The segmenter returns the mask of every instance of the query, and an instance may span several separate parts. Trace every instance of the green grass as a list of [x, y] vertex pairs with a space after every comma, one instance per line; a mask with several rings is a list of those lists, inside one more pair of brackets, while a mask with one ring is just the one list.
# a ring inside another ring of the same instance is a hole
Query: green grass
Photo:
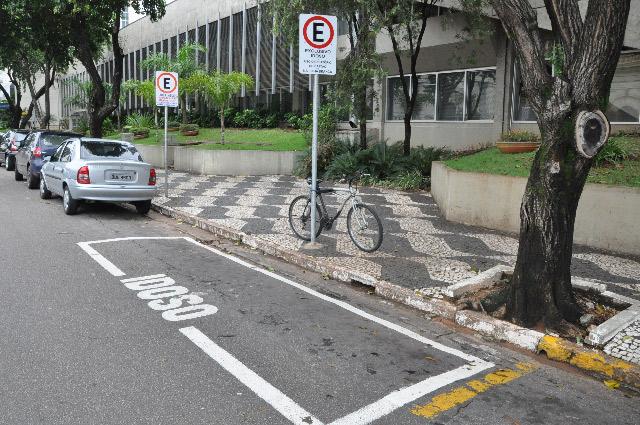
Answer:
[[[198, 136], [184, 136], [179, 132], [170, 132], [176, 139], [178, 143], [199, 142], [204, 143], [194, 148], [203, 149], [252, 150], [285, 151], [302, 151], [307, 147], [302, 134], [298, 131], [275, 129], [242, 129], [230, 128], [225, 130], [225, 144], [220, 144], [220, 128], [200, 128]], [[144, 139], [134, 140], [134, 144], [149, 145], [161, 144], [163, 139], [163, 130], [152, 129], [149, 136]], [[106, 138], [118, 139], [120, 134], [111, 134]]]
[[[477, 172], [512, 176], [527, 177], [536, 152], [519, 154], [504, 154], [494, 147], [470, 155], [459, 157], [444, 162], [452, 168], [460, 171]], [[640, 187], [640, 137], [614, 136], [618, 143], [630, 153], [631, 157], [627, 160], [618, 165], [609, 164], [597, 168], [593, 167], [590, 172], [588, 182], [593, 183], [636, 187]]]

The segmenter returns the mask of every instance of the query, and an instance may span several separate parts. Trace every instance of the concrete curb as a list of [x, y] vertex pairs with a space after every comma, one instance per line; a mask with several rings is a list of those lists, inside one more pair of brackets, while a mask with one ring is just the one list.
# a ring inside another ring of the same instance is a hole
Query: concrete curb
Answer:
[[594, 350], [579, 346], [563, 339], [549, 335], [545, 335], [540, 341], [537, 348], [537, 352], [545, 354], [549, 359], [567, 363], [596, 376], [600, 378], [612, 379], [626, 384], [633, 389], [640, 390], [640, 366], [615, 358]]
[[393, 300], [433, 315], [453, 321], [459, 325], [496, 340], [510, 343], [534, 353], [544, 352], [549, 359], [565, 362], [596, 376], [607, 379], [613, 379], [623, 382], [636, 390], [640, 390], [640, 367], [632, 364], [577, 345], [564, 340], [529, 329], [470, 310], [458, 310], [453, 303], [443, 300], [422, 296], [415, 291], [369, 275], [342, 267], [325, 260], [319, 261], [312, 256], [282, 247], [276, 244], [231, 228], [213, 224], [208, 221], [163, 205], [153, 203], [152, 208], [159, 213], [198, 227], [220, 237], [236, 242], [242, 243], [263, 253], [277, 257], [308, 270], [321, 273], [339, 281], [350, 283], [355, 281], [373, 287], [377, 295]]

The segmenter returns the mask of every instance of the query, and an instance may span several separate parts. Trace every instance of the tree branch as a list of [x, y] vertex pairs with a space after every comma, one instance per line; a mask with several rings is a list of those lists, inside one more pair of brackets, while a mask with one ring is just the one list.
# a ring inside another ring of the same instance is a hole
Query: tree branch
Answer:
[[613, 78], [623, 44], [630, 7], [630, 0], [590, 0], [585, 20], [589, 24], [584, 26], [583, 31], [575, 57], [570, 61], [568, 70], [572, 79], [574, 99], [576, 104], [588, 109], [604, 109], [604, 105], [608, 96], [607, 92]]
[[546, 10], [551, 22], [553, 31], [560, 40], [563, 46], [566, 57], [573, 57], [576, 48], [579, 44], [583, 28], [583, 24], [577, 0], [544, 0]]
[[527, 0], [490, 0], [491, 3], [511, 41], [514, 43], [516, 52], [521, 70], [526, 70], [529, 78], [523, 79], [523, 85], [526, 95], [530, 99], [535, 110], [540, 111], [544, 110], [545, 94], [552, 83], [552, 77], [547, 71], [543, 44], [537, 20], [537, 15]]

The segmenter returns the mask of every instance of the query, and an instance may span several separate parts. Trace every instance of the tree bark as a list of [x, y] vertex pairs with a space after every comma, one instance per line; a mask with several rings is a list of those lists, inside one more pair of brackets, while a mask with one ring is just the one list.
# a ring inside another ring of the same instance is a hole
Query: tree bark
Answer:
[[559, 328], [565, 322], [576, 322], [581, 315], [572, 291], [570, 270], [572, 254], [574, 226], [578, 202], [591, 166], [591, 161], [584, 162], [584, 166], [575, 167], [576, 156], [573, 144], [575, 134], [571, 127], [573, 112], [565, 118], [540, 123], [542, 144], [534, 160], [523, 198], [520, 214], [521, 221], [518, 254], [507, 306], [507, 314], [514, 322], [529, 326], [542, 322], [549, 328]]
[[563, 61], [552, 65], [559, 70], [552, 76], [547, 70], [544, 45], [537, 21], [537, 14], [527, 0], [490, 0], [509, 38], [513, 42], [522, 74], [524, 91], [537, 115], [542, 142], [531, 169], [520, 211], [521, 224], [518, 254], [507, 305], [507, 314], [514, 322], [529, 326], [541, 322], [548, 328], [562, 330], [568, 322], [576, 322], [581, 314], [572, 292], [570, 268], [571, 264], [574, 228], [577, 206], [593, 160], [580, 155], [575, 148], [575, 121], [580, 111], [594, 111], [604, 107], [623, 43], [631, 0], [590, 0], [583, 23], [576, 0], [545, 0], [545, 6], [553, 27], [553, 34], [562, 47]]
[[188, 115], [186, 105], [186, 94], [183, 94], [179, 96], [180, 107], [182, 116], [182, 123], [184, 124], [188, 124]]

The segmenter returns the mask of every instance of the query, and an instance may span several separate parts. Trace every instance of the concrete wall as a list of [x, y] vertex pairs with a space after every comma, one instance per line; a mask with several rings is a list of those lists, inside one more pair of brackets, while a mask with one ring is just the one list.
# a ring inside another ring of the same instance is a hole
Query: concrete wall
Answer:
[[289, 175], [293, 173], [298, 157], [301, 153], [288, 151], [281, 152], [273, 151], [227, 150], [209, 150], [181, 147], [175, 147], [173, 161], [175, 171], [183, 171], [200, 174], [245, 176], [250, 175]]
[[[164, 156], [163, 147], [159, 146], [140, 145], [136, 145], [136, 147], [141, 154], [144, 161], [156, 167], [164, 168]], [[167, 154], [168, 160], [168, 165], [173, 166], [174, 162], [174, 158], [176, 146], [168, 146]]]
[[[519, 232], [520, 224], [519, 211], [526, 184], [526, 178], [456, 171], [439, 162], [434, 162], [432, 166], [432, 194], [445, 218], [452, 221], [515, 233]], [[640, 189], [635, 188], [594, 184], [587, 184], [581, 196], [576, 219], [573, 242], [599, 248], [640, 256]]]

